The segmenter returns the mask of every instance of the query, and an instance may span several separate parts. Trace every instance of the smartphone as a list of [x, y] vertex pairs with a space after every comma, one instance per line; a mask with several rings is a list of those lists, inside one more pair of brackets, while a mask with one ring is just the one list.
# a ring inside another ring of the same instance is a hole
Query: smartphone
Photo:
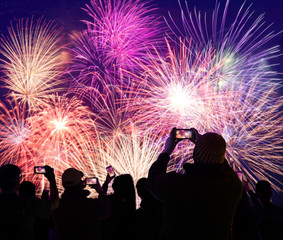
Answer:
[[191, 129], [176, 129], [175, 132], [175, 138], [178, 139], [192, 139], [193, 137], [193, 133]]
[[44, 166], [34, 166], [34, 173], [37, 174], [45, 174], [46, 172], [46, 170]]
[[93, 177], [91, 178], [87, 178], [85, 179], [86, 185], [96, 185], [98, 182], [98, 178], [97, 177]]
[[106, 166], [107, 173], [108, 173], [110, 177], [114, 177], [116, 175], [115, 171], [114, 171], [112, 166], [111, 165], [107, 167]]

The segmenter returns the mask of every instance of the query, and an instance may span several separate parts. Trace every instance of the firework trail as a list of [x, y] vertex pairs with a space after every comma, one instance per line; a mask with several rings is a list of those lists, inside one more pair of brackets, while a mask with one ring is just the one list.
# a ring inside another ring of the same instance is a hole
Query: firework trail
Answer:
[[[282, 130], [283, 118], [281, 108], [283, 101], [282, 97], [274, 98], [274, 88], [262, 92], [260, 96], [254, 96], [254, 88], [256, 88], [260, 79], [253, 79], [249, 89], [244, 82], [237, 82], [238, 92], [234, 94], [234, 99], [228, 103], [223, 102], [221, 114], [222, 122], [215, 121], [212, 130], [221, 134], [225, 139], [227, 143], [227, 148], [226, 155], [227, 159], [234, 168], [243, 172], [253, 186], [258, 180], [263, 179], [273, 182], [273, 188], [277, 191], [282, 191], [282, 182], [275, 177], [282, 175], [282, 147], [283, 143], [282, 136]], [[245, 92], [242, 91], [241, 84], [244, 84]]]
[[[94, 115], [94, 119], [96, 126], [97, 131], [104, 136], [111, 135], [121, 134], [123, 132], [128, 130], [130, 123], [132, 123], [132, 111], [130, 111], [129, 106], [130, 106], [129, 99], [136, 98], [137, 94], [132, 89], [130, 86], [126, 87], [122, 82], [120, 85], [114, 84], [115, 80], [112, 79], [112, 84], [110, 78], [108, 78], [108, 84], [106, 81], [102, 84], [103, 88], [102, 87], [103, 91], [96, 90], [95, 94], [92, 95], [92, 103]], [[126, 81], [131, 81], [127, 77]]]
[[74, 48], [70, 49], [73, 55], [73, 63], [71, 67], [70, 74], [74, 77], [69, 87], [69, 91], [74, 93], [81, 98], [91, 99], [96, 89], [99, 89], [98, 82], [102, 82], [108, 76], [111, 69], [108, 69], [105, 65], [105, 59], [106, 57], [103, 48], [98, 40], [96, 35], [91, 31], [85, 31], [78, 34], [73, 34], [73, 44]]
[[10, 36], [1, 38], [1, 53], [4, 57], [1, 64], [2, 72], [6, 75], [3, 79], [8, 89], [12, 91], [17, 100], [19, 100], [21, 104], [28, 104], [30, 110], [41, 104], [42, 100], [50, 94], [60, 90], [58, 87], [61, 82], [59, 79], [63, 67], [60, 54], [60, 46], [59, 46], [61, 30], [56, 28], [52, 21], [47, 22], [41, 19], [40, 19], [35, 23], [31, 20], [28, 19], [25, 21], [20, 19], [15, 28], [11, 25], [8, 29]]
[[30, 133], [30, 127], [26, 120], [28, 115], [26, 109], [18, 104], [18, 103], [15, 99], [11, 100], [6, 98], [7, 105], [0, 101], [0, 152], [1, 164], [5, 164], [12, 163], [16, 164], [20, 167], [24, 168], [27, 173], [27, 165], [33, 155], [32, 148], [29, 141]]
[[145, 133], [141, 133], [138, 129], [132, 123], [127, 132], [122, 132], [113, 136], [110, 138], [100, 138], [99, 140], [98, 157], [104, 168], [109, 165], [112, 165], [115, 170], [118, 174], [122, 174], [129, 173], [133, 177], [135, 184], [139, 178], [147, 176], [149, 168], [151, 165], [157, 158], [160, 152], [161, 147], [161, 143], [164, 144], [160, 140], [157, 135], [153, 134]]

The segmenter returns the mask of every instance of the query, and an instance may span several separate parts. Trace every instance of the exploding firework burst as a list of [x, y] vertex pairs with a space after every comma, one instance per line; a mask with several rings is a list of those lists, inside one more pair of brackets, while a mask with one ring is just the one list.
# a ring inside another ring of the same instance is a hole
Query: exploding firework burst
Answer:
[[98, 88], [98, 84], [110, 75], [119, 76], [120, 69], [123, 68], [132, 71], [137, 70], [139, 66], [135, 63], [136, 61], [147, 62], [146, 55], [147, 51], [153, 49], [152, 45], [157, 44], [162, 45], [161, 36], [160, 32], [162, 28], [158, 17], [152, 13], [156, 10], [139, 1], [102, 0], [96, 1], [92, 0], [90, 5], [86, 5], [86, 11], [91, 17], [93, 21], [83, 21], [87, 23], [87, 29], [81, 33], [76, 35], [73, 42], [74, 46], [71, 50], [73, 53], [73, 64], [70, 71], [73, 76], [72, 88], [75, 88], [78, 95], [89, 97], [94, 87]]
[[217, 93], [213, 90], [213, 81], [212, 77], [219, 66], [211, 64], [214, 57], [212, 50], [205, 54], [199, 53], [195, 55], [190, 48], [191, 45], [187, 46], [184, 42], [180, 41], [180, 49], [174, 49], [167, 41], [168, 51], [168, 55], [164, 58], [156, 49], [157, 59], [154, 55], [149, 55], [150, 63], [147, 65], [140, 65], [144, 72], [142, 76], [133, 75], [132, 83], [132, 91], [137, 92], [136, 97], [129, 100], [131, 110], [135, 112], [135, 123], [139, 125], [144, 125], [145, 128], [163, 125], [163, 129], [170, 129], [174, 126], [185, 127], [199, 127], [210, 124], [209, 117], [213, 115], [213, 111], [219, 111], [215, 103], [223, 101], [231, 96], [227, 96]]
[[[267, 43], [279, 34], [271, 31], [265, 23], [262, 15], [253, 20], [253, 13], [250, 13], [250, 6], [245, 11], [243, 4], [230, 27], [226, 23], [226, 18], [228, 11], [229, 0], [227, 0], [222, 16], [219, 11], [219, 4], [216, 4], [211, 21], [207, 21], [207, 14], [201, 15], [198, 11], [191, 12], [186, 4], [184, 11], [180, 3], [184, 32], [173, 30], [178, 38], [180, 34], [189, 41], [193, 40], [194, 48], [206, 52], [211, 48], [215, 49], [215, 57], [212, 61], [212, 65], [221, 63], [215, 72], [211, 82], [215, 92], [234, 97], [226, 99], [222, 98], [217, 103], [218, 111], [214, 111], [209, 120], [210, 124], [201, 131], [214, 131], [223, 135], [228, 143], [227, 158], [237, 169], [241, 169], [250, 180], [253, 185], [260, 179], [267, 179], [271, 181], [277, 191], [282, 191], [282, 183], [275, 177], [282, 174], [282, 138], [282, 113], [280, 109], [282, 98], [276, 97], [276, 90], [281, 86], [276, 71], [272, 71], [272, 65], [269, 61], [279, 55], [279, 46], [265, 47]], [[174, 19], [171, 17], [173, 25]]]
[[257, 78], [258, 86], [254, 91], [268, 87], [272, 84], [278, 84], [277, 72], [272, 71], [272, 65], [269, 60], [276, 58], [280, 54], [279, 46], [266, 47], [269, 42], [282, 32], [275, 33], [271, 29], [271, 25], [266, 25], [263, 13], [254, 19], [254, 12], [251, 12], [251, 5], [245, 8], [245, 2], [239, 10], [229, 27], [226, 19], [228, 12], [229, 0], [227, 0], [222, 15], [220, 11], [220, 3], [216, 3], [216, 5], [210, 21], [206, 18], [210, 15], [208, 13], [202, 14], [195, 9], [191, 12], [187, 3], [184, 8], [180, 2], [181, 14], [183, 25], [183, 31], [174, 23], [174, 19], [170, 16], [171, 23], [167, 21], [168, 26], [172, 30], [176, 37], [182, 36], [189, 41], [193, 39], [194, 48], [205, 52], [211, 48], [215, 49], [215, 54], [214, 63], [222, 62], [222, 67], [216, 71], [216, 87], [220, 92], [222, 89], [234, 87], [237, 89], [237, 85], [232, 82], [244, 80], [247, 84], [251, 83], [251, 79]]
[[274, 88], [262, 92], [260, 96], [254, 96], [254, 88], [257, 88], [257, 79], [253, 79], [252, 85], [250, 85], [250, 89], [243, 83], [245, 91], [243, 92], [239, 82], [237, 83], [239, 91], [235, 96], [233, 100], [228, 103], [223, 103], [222, 107], [221, 116], [222, 122], [215, 121], [212, 130], [216, 131], [223, 135], [227, 142], [227, 148], [226, 155], [228, 160], [236, 169], [241, 170], [250, 181], [254, 187], [258, 180], [263, 179], [271, 181], [276, 191], [282, 191], [282, 182], [275, 177], [282, 175], [282, 148], [283, 144], [282, 135], [282, 127], [283, 121], [282, 112], [280, 111], [283, 101], [282, 97], [274, 97]]
[[33, 155], [32, 147], [29, 140], [30, 136], [30, 127], [26, 120], [28, 115], [26, 109], [18, 104], [18, 103], [14, 98], [12, 102], [10, 99], [6, 99], [7, 105], [0, 101], [0, 146], [1, 146], [0, 150], [1, 164], [13, 163], [25, 169], [26, 174], [28, 169], [27, 167]]
[[[33, 143], [38, 152], [38, 156], [44, 161], [45, 156], [52, 157], [57, 151], [56, 157], [60, 156], [64, 153], [67, 153], [68, 146], [72, 141], [72, 144], [77, 144], [85, 138], [89, 139], [88, 135], [92, 135], [94, 124], [91, 117], [92, 113], [87, 107], [82, 105], [82, 102], [75, 97], [69, 98], [63, 96], [51, 95], [48, 100], [40, 108], [37, 113], [27, 119], [30, 124], [32, 130], [31, 135]], [[61, 162], [57, 162], [52, 166], [58, 166], [59, 169], [62, 164]]]
[[93, 21], [85, 21], [89, 27], [89, 30], [94, 32], [97, 36], [97, 39], [103, 47], [106, 54], [106, 64], [109, 65], [115, 64], [116, 66], [128, 69], [135, 69], [136, 67], [133, 60], [146, 61], [145, 56], [148, 49], [152, 49], [152, 45], [160, 42], [160, 26], [159, 17], [153, 13], [155, 9], [140, 1], [131, 1], [117, 0], [113, 1], [109, 0], [102, 0], [96, 1], [92, 0], [91, 5], [87, 5], [85, 10], [93, 19]]
[[5, 38], [1, 38], [1, 53], [5, 59], [1, 59], [2, 63], [2, 70], [5, 75], [3, 79], [8, 89], [12, 91], [14, 96], [23, 104], [27, 103], [30, 110], [41, 104], [42, 100], [50, 94], [60, 90], [58, 87], [61, 82], [58, 77], [60, 76], [62, 69], [62, 64], [59, 45], [60, 39], [59, 33], [62, 31], [54, 26], [52, 21], [48, 22], [40, 19], [34, 24], [32, 20], [27, 19], [26, 21], [20, 20], [15, 29], [12, 25], [9, 29], [9, 36]]
[[146, 177], [150, 166], [156, 160], [161, 148], [160, 144], [160, 140], [158, 136], [154, 134], [145, 133], [141, 133], [132, 123], [130, 129], [129, 127], [127, 132], [121, 132], [113, 136], [106, 138], [100, 139], [98, 151], [98, 157], [101, 163], [105, 166], [112, 165], [115, 170], [118, 174], [123, 174], [127, 173], [131, 174], [135, 182], [142, 177]]

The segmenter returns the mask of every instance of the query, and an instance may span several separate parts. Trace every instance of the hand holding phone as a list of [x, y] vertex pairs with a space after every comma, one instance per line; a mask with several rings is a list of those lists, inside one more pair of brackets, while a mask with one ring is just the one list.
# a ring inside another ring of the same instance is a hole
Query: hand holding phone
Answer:
[[192, 139], [193, 137], [193, 131], [190, 129], [175, 129], [175, 139]]

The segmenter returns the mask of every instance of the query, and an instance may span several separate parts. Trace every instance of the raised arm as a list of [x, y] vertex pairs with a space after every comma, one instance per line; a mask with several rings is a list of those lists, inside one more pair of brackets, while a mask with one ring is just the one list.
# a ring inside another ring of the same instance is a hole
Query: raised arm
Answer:
[[167, 138], [163, 152], [159, 155], [158, 159], [153, 163], [149, 170], [148, 178], [148, 182], [147, 186], [152, 193], [158, 197], [159, 195], [158, 187], [157, 186], [160, 182], [164, 181], [165, 176], [168, 163], [170, 159], [170, 155], [174, 150], [177, 144], [177, 143], [181, 141], [180, 139], [175, 139], [174, 135], [175, 129], [174, 127], [170, 132], [170, 136]]
[[51, 207], [51, 211], [55, 210], [59, 205], [59, 198], [58, 189], [56, 183], [54, 172], [54, 169], [47, 165], [45, 167], [46, 171], [45, 176], [48, 180], [50, 184], [50, 193]]

